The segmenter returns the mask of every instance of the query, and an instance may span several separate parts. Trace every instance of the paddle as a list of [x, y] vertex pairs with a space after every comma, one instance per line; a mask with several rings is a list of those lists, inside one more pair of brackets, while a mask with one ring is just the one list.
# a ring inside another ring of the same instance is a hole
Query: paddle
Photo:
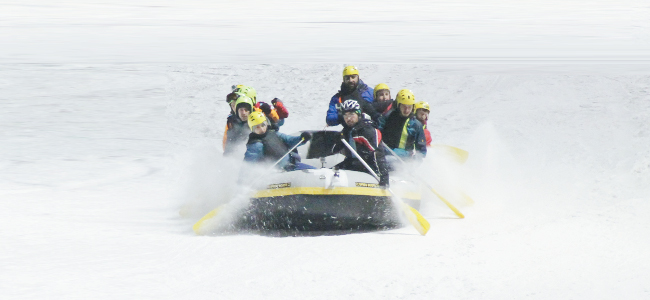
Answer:
[[[426, 182], [422, 179], [416, 176], [411, 176], [414, 178], [420, 181], [428, 188], [444, 203], [460, 218], [464, 218], [464, 215], [456, 208]], [[406, 165], [406, 162], [405, 162], [389, 147], [382, 141], [382, 145], [394, 156], [403, 164]]]
[[458, 162], [462, 164], [465, 163], [468, 158], [468, 152], [462, 149], [455, 147], [447, 145], [437, 144], [436, 144], [429, 146], [433, 149], [438, 149], [445, 152], [450, 153], [454, 159]]
[[[229, 204], [227, 203], [219, 206], [207, 214], [203, 217], [197, 222], [192, 226], [193, 230], [197, 235], [201, 235], [206, 234], [210, 232], [212, 228], [205, 228], [211, 226], [207, 225], [213, 223], [208, 221], [218, 216], [218, 214]], [[264, 174], [268, 173], [279, 163], [288, 155], [293, 151], [300, 145], [301, 145], [305, 138], [301, 138], [301, 140], [289, 150], [279, 159], [273, 164], [272, 164]], [[265, 176], [259, 176], [258, 179], [263, 177]], [[257, 181], [254, 181], [252, 185]]]
[[[387, 186], [388, 191], [396, 198], [406, 216], [409, 221], [416, 229], [421, 235], [426, 235], [426, 234], [430, 228], [429, 222], [414, 208], [403, 202], [401, 198], [388, 187]], [[378, 182], [381, 181], [379, 177], [351, 146], [349, 144], [345, 139], [340, 139], [343, 143], [355, 156]]]

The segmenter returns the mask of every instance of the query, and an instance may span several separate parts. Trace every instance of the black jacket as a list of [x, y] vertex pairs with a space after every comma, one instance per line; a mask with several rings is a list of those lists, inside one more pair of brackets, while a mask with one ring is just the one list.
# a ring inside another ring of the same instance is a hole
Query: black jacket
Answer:
[[[381, 135], [380, 131], [373, 127], [370, 121], [360, 118], [359, 122], [354, 127], [349, 127], [344, 124], [344, 128], [341, 133], [342, 138], [346, 140], [359, 155], [380, 178], [380, 185], [387, 186], [389, 181], [388, 168], [385, 159], [384, 151], [381, 145]], [[342, 169], [346, 169], [360, 171], [370, 173], [366, 168], [346, 146], [341, 141], [334, 147], [334, 152], [342, 152], [346, 158], [335, 167]]]
[[233, 153], [237, 146], [247, 142], [248, 136], [251, 132], [247, 122], [242, 121], [237, 115], [230, 115], [227, 119], [227, 128], [225, 133], [226, 137], [224, 147], [224, 155], [229, 155]]

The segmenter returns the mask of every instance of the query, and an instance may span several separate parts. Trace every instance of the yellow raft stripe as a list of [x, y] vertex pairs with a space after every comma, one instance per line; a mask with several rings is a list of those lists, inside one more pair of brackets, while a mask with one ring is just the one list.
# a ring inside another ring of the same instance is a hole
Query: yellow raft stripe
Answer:
[[292, 187], [290, 188], [284, 188], [263, 190], [256, 192], [253, 196], [253, 198], [260, 198], [293, 195], [353, 195], [376, 196], [382, 196], [389, 197], [392, 195], [385, 189], [374, 188], [352, 187], [337, 187], [333, 189], [328, 189], [320, 187]]

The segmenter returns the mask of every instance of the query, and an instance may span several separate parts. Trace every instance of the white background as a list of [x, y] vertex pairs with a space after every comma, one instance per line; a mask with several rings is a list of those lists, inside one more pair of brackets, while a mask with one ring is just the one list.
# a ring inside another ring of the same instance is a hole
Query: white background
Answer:
[[[650, 88], [648, 4], [643, 1], [607, 2], [603, 1], [381, 2], [213, 2], [131, 1], [93, 2], [1, 1], [0, 12], [0, 298], [113, 299], [117, 298], [320, 299], [344, 298], [379, 299], [647, 299], [650, 294], [649, 222], [645, 213], [650, 209]], [[224, 100], [232, 84], [254, 85], [262, 102], [281, 97], [291, 113], [282, 132], [324, 128], [328, 100], [338, 89], [344, 64], [357, 64], [363, 80], [372, 86], [385, 81], [394, 92], [407, 87], [432, 106], [429, 126], [435, 142], [468, 149], [471, 158], [462, 166], [447, 163], [439, 153], [431, 152], [420, 171], [467, 216], [460, 221], [434, 197], [426, 192], [422, 212], [433, 226], [424, 238], [408, 227], [390, 231], [330, 236], [276, 238], [256, 235], [194, 236], [191, 225], [214, 206], [242, 195], [233, 182], [240, 162], [222, 160], [220, 144], [228, 108]], [[456, 196], [459, 189], [473, 197], [474, 206]]]

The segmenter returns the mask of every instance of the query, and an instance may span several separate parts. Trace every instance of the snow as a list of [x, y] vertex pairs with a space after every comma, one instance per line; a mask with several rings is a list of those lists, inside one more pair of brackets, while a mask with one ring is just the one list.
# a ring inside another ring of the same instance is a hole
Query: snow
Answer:
[[[350, 298], [373, 299], [647, 299], [650, 295], [649, 219], [644, 214], [650, 210], [650, 78], [647, 4], [642, 1], [622, 1], [615, 6], [604, 1], [531, 2], [526, 7], [510, 1], [409, 3], [413, 11], [394, 3], [332, 1], [308, 5], [280, 2], [272, 6], [259, 1], [228, 3], [153, 1], [67, 2], [53, 6], [43, 1], [3, 1], [1, 6], [0, 96], [0, 299], [218, 298], [223, 299]], [[324, 128], [328, 100], [340, 84], [343, 63], [355, 63], [367, 84], [387, 83], [393, 92], [406, 87], [433, 106], [429, 124], [435, 143], [457, 146], [471, 153], [465, 165], [452, 164], [439, 153], [431, 153], [418, 171], [467, 216], [461, 220], [429, 193], [421, 210], [433, 227], [423, 238], [411, 226], [389, 231], [323, 236], [276, 237], [252, 235], [195, 236], [190, 226], [207, 211], [228, 200], [246, 198], [233, 182], [240, 162], [222, 159], [219, 149], [228, 108], [223, 100], [233, 83], [254, 85], [262, 102], [281, 97], [291, 113], [282, 132]], [[362, 39], [347, 34], [350, 30], [369, 34]], [[373, 30], [385, 34], [381, 43], [370, 34]], [[459, 196], [461, 190], [473, 198], [473, 205]], [[239, 13], [240, 6], [251, 4], [247, 13]], [[336, 46], [339, 38], [350, 46]]]

